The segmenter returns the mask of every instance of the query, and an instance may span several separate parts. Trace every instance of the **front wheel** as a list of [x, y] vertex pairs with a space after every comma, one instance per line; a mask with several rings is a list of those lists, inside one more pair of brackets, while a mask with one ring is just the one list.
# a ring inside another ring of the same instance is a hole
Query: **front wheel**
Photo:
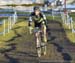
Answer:
[[42, 53], [41, 48], [41, 42], [40, 31], [39, 31], [35, 33], [35, 37], [36, 41], [35, 39], [36, 43], [36, 48], [38, 57], [41, 57], [41, 51]]

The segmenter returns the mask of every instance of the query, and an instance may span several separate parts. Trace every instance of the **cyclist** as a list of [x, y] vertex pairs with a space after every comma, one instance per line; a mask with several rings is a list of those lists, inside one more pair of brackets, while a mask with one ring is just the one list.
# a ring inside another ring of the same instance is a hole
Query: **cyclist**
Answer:
[[[45, 51], [44, 52], [44, 56], [46, 53], [46, 47], [47, 39], [46, 35], [47, 23], [46, 16], [41, 12], [39, 7], [37, 6], [34, 7], [34, 12], [31, 13], [29, 19], [29, 24], [28, 22], [29, 28], [31, 31], [32, 29], [32, 23], [34, 23], [34, 29], [35, 27], [34, 32], [36, 40], [36, 45], [37, 51], [39, 58], [41, 55], [40, 56], [41, 52], [41, 51], [40, 47], [43, 46], [44, 46]], [[39, 38], [38, 40], [39, 34], [39, 32], [43, 31], [41, 32], [43, 32], [42, 39], [43, 37], [43, 42], [40, 43]], [[41, 27], [44, 26], [43, 28]]]

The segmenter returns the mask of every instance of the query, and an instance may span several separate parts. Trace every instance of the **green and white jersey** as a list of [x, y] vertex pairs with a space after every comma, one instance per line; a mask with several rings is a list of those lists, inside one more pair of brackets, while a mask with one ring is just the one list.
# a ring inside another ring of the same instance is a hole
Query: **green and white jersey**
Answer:
[[33, 11], [30, 15], [29, 20], [29, 22], [34, 22], [35, 26], [41, 26], [41, 23], [44, 22], [45, 22], [45, 26], [46, 24], [46, 16], [42, 13], [40, 13], [37, 17]]

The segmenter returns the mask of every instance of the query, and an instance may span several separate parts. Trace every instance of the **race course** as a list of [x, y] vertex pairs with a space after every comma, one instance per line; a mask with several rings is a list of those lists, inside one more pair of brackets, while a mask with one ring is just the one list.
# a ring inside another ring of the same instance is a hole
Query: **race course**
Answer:
[[[16, 35], [16, 36], [11, 39], [7, 41], [5, 41], [6, 45], [4, 46], [8, 46], [11, 48], [5, 49], [1, 49], [0, 47], [0, 63], [75, 63], [75, 45], [71, 43], [71, 42], [67, 37], [66, 33], [63, 26], [61, 22], [52, 20], [50, 20], [49, 19], [48, 24], [49, 29], [47, 30], [48, 34], [48, 39], [47, 50], [47, 54], [46, 56], [42, 56], [39, 58], [37, 57], [36, 48], [35, 43], [36, 45], [35, 41], [34, 36], [29, 34], [28, 32], [28, 28], [25, 26], [19, 26], [16, 28], [14, 28], [12, 29]], [[20, 33], [17, 32], [17, 30], [18, 30], [21, 29]]]

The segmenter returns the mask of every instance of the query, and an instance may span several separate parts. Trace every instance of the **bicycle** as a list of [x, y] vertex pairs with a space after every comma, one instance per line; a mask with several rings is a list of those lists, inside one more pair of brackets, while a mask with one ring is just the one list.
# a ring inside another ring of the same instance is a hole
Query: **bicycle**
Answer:
[[[34, 32], [35, 40], [36, 44], [36, 48], [38, 57], [41, 57], [42, 53], [44, 55], [46, 55], [47, 49], [47, 39], [46, 30], [46, 26], [44, 25], [42, 25], [41, 28], [37, 27], [35, 28], [33, 32]], [[30, 30], [30, 33], [32, 33], [32, 30]]]

